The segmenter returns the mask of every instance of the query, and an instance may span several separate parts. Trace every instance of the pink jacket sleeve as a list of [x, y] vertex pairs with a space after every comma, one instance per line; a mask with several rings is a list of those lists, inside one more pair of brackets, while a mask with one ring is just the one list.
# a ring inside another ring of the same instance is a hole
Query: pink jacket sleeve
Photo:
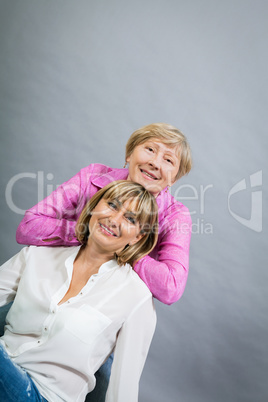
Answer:
[[75, 227], [77, 219], [87, 201], [93, 195], [94, 190], [90, 193], [87, 188], [90, 184], [90, 178], [94, 165], [88, 167], [83, 169], [72, 178], [58, 187], [53, 193], [33, 207], [26, 211], [25, 215], [18, 227], [16, 234], [17, 243], [30, 245], [55, 246], [65, 245], [70, 246], [79, 244], [75, 237]]
[[166, 217], [163, 224], [159, 228], [159, 239], [156, 247], [150, 255], [144, 257], [135, 264], [134, 269], [140, 277], [146, 284], [155, 298], [164, 303], [169, 305], [177, 301], [183, 294], [188, 275], [189, 263], [189, 251], [191, 235], [191, 218], [188, 209], [180, 203], [182, 207], [174, 209]]

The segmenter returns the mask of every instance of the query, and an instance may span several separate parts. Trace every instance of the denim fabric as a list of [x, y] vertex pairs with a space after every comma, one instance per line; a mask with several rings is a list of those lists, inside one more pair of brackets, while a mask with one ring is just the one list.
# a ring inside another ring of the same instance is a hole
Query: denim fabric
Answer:
[[12, 361], [2, 346], [0, 344], [0, 401], [11, 402], [47, 402], [47, 400], [42, 397], [32, 380], [25, 370], [24, 370], [14, 363]]
[[105, 402], [105, 398], [109, 382], [109, 380], [111, 372], [111, 368], [113, 360], [113, 354], [112, 354], [105, 363], [100, 368], [96, 373], [95, 375], [96, 379], [96, 385], [93, 391], [87, 395], [85, 402]]

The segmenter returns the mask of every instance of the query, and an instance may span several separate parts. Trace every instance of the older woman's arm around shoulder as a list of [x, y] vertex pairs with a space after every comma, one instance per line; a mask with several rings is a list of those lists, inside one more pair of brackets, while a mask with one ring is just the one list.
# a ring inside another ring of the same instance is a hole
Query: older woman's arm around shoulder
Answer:
[[73, 177], [61, 185], [47, 197], [31, 208], [26, 211], [25, 215], [17, 229], [16, 235], [16, 239], [19, 244], [35, 245], [40, 246], [61, 246], [59, 245], [73, 246], [78, 244], [75, 234], [75, 227], [78, 217], [87, 201], [97, 190], [91, 185], [92, 180], [100, 174], [105, 166], [97, 164], [92, 164], [80, 170], [74, 177]]
[[139, 382], [155, 329], [156, 323], [156, 315], [152, 297], [146, 297], [137, 305], [135, 309], [127, 319], [119, 332], [114, 353], [114, 358], [108, 390], [106, 396], [106, 402], [138, 402]]
[[159, 239], [154, 251], [150, 254], [154, 257], [146, 256], [141, 259], [135, 264], [134, 269], [139, 276], [146, 284], [155, 298], [164, 303], [169, 305], [179, 300], [184, 291], [187, 280], [189, 267], [189, 252], [191, 236], [191, 217], [188, 209], [182, 204], [174, 204], [159, 227]]

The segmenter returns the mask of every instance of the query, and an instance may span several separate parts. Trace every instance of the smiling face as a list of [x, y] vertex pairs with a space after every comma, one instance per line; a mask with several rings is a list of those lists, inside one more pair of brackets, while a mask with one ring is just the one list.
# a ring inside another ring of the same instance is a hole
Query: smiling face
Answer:
[[103, 252], [113, 255], [114, 253], [118, 253], [123, 250], [126, 245], [132, 245], [138, 242], [143, 236], [140, 232], [141, 230], [140, 225], [137, 219], [136, 210], [136, 206], [137, 202], [133, 200], [126, 201], [122, 204], [118, 199], [101, 199], [91, 213], [91, 217], [89, 223], [89, 234], [88, 242], [95, 242]]
[[131, 155], [126, 160], [129, 164], [129, 174], [128, 179], [143, 185], [149, 192], [156, 196], [168, 185], [171, 186], [174, 182], [179, 169], [180, 163], [178, 147], [170, 147], [155, 139], [151, 139], [135, 147]]

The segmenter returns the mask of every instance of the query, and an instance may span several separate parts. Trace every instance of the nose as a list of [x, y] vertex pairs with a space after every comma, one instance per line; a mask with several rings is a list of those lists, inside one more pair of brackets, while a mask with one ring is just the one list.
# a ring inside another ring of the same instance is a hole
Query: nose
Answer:
[[122, 215], [122, 211], [113, 211], [109, 218], [109, 223], [111, 226], [111, 228], [117, 228], [119, 229], [121, 224], [123, 213]]
[[153, 167], [155, 170], [159, 170], [160, 169], [161, 161], [160, 163], [161, 156], [158, 152], [157, 154], [154, 154], [148, 163], [149, 163], [149, 165]]

